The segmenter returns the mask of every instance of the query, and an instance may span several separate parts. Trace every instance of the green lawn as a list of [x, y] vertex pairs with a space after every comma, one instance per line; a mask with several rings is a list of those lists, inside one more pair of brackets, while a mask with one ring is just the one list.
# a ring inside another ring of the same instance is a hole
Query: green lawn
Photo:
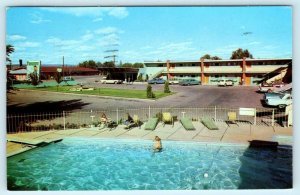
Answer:
[[[59, 92], [70, 93], [81, 94], [94, 95], [105, 96], [118, 97], [131, 98], [148, 99], [146, 96], [146, 89], [144, 90], [121, 89], [103, 88], [96, 88], [95, 90], [89, 91], [84, 90], [82, 91], [70, 91], [70, 89], [78, 88], [79, 87], [71, 86], [59, 86], [58, 88], [56, 87], [35, 88], [31, 89], [37, 90], [48, 91]], [[163, 91], [154, 91], [156, 98], [152, 99], [157, 99], [174, 94], [175, 93], [163, 93]]]

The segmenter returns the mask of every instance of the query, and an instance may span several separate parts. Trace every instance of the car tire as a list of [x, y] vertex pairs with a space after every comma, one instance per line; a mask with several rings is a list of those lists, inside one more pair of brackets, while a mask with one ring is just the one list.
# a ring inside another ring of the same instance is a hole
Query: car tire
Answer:
[[271, 93], [272, 91], [273, 90], [269, 89], [268, 88], [267, 93]]
[[117, 81], [115, 81], [114, 84], [117, 84]]

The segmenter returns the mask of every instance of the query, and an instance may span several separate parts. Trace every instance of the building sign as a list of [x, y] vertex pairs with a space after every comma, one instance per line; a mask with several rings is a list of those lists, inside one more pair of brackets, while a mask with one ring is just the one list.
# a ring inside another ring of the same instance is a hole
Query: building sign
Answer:
[[30, 79], [30, 74], [33, 74], [37, 76], [39, 81], [40, 76], [41, 62], [42, 61], [27, 61], [27, 67], [26, 76], [29, 81]]
[[239, 115], [250, 116], [255, 116], [255, 108], [240, 108], [239, 111]]

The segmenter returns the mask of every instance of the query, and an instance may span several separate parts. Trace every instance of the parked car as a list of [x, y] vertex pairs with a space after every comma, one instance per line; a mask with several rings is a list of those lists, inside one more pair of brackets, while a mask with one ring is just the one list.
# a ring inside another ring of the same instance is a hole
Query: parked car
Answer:
[[66, 76], [68, 77], [64, 77], [63, 80], [64, 81], [74, 81], [74, 79], [70, 76]]
[[105, 84], [122, 84], [123, 82], [123, 80], [113, 79], [107, 79], [106, 77], [102, 77], [104, 78], [100, 80], [100, 83]]
[[290, 94], [282, 94], [278, 96], [274, 96], [271, 98], [265, 99], [265, 104], [269, 106], [273, 106], [277, 107], [281, 109], [282, 108], [284, 108], [289, 105], [292, 104], [292, 95]]
[[194, 79], [184, 79], [179, 81], [179, 85], [183, 85], [181, 86], [188, 85], [199, 85], [200, 83], [198, 80]]
[[221, 79], [223, 80], [219, 80], [218, 85], [219, 86], [233, 86], [233, 81], [231, 80], [225, 80]]
[[259, 86], [259, 90], [257, 91], [262, 92], [271, 92], [275, 90], [273, 89], [280, 88], [281, 88], [286, 84], [282, 83], [277, 84], [269, 83], [261, 83]]
[[153, 78], [155, 79], [148, 80], [148, 84], [164, 84], [166, 81], [164, 79], [160, 78]]
[[175, 79], [169, 79], [169, 84], [174, 85], [175, 84], [179, 84], [179, 80]]

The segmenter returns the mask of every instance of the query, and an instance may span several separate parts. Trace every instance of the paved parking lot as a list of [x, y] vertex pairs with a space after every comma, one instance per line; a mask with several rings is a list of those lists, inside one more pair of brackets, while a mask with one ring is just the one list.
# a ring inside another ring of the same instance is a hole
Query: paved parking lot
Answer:
[[[19, 90], [8, 94], [8, 112], [28, 111], [35, 112], [42, 111], [69, 110], [96, 110], [112, 108], [133, 107], [135, 108], [152, 106], [153, 107], [204, 107], [217, 106], [227, 108], [249, 107], [262, 108], [261, 101], [263, 94], [257, 93], [257, 87], [239, 86], [229, 87], [207, 86], [202, 86], [198, 85], [194, 86], [187, 86], [171, 85], [170, 90], [177, 93], [175, 94], [155, 101], [151, 100], [130, 100], [116, 99], [68, 94], [60, 94], [48, 92]], [[95, 83], [95, 77], [90, 77], [84, 78], [80, 77], [75, 80], [82, 83], [85, 85], [106, 88], [137, 89], [146, 90], [146, 83], [123, 84], [105, 84]], [[154, 91], [157, 90], [163, 91], [164, 85], [152, 85]]]

